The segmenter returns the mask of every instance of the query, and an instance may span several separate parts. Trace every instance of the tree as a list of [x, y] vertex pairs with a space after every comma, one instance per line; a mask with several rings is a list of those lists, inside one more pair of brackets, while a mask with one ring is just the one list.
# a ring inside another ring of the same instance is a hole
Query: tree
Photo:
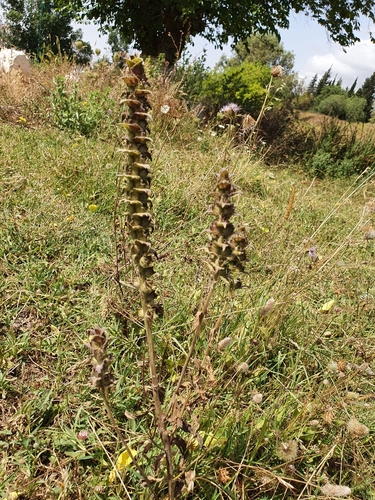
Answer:
[[124, 40], [119, 30], [117, 29], [113, 29], [113, 28], [109, 30], [108, 35], [108, 44], [110, 47], [113, 55], [117, 52], [126, 52], [131, 41]]
[[366, 105], [364, 110], [365, 116], [365, 120], [368, 121], [370, 120], [374, 108], [375, 92], [375, 71], [372, 75], [365, 80], [361, 88], [357, 91], [356, 96], [366, 99]]
[[307, 93], [311, 95], [315, 95], [318, 81], [318, 74], [315, 74], [314, 76], [307, 87]]
[[243, 62], [255, 63], [259, 62], [270, 67], [279, 65], [283, 67], [284, 74], [290, 74], [293, 69], [295, 55], [290, 51], [286, 51], [283, 45], [276, 35], [270, 33], [263, 35], [253, 35], [249, 37], [244, 41], [237, 44], [234, 49], [236, 55], [233, 59], [233, 65], [241, 64]]
[[357, 85], [358, 77], [354, 80], [354, 81], [352, 85], [348, 90], [347, 88], [348, 95], [349, 97], [354, 96], [356, 85]]
[[318, 82], [315, 89], [314, 96], [319, 96], [325, 87], [329, 86], [332, 84], [331, 77], [331, 72], [332, 68], [329, 68], [323, 75], [321, 78]]
[[90, 19], [98, 22], [104, 30], [110, 27], [118, 28], [125, 40], [134, 39], [136, 48], [140, 48], [145, 55], [154, 56], [164, 53], [167, 61], [173, 66], [191, 36], [201, 35], [221, 48], [232, 36], [234, 45], [254, 33], [264, 34], [269, 32], [277, 34], [278, 28], [289, 28], [289, 15], [291, 11], [307, 13], [327, 29], [332, 39], [345, 46], [359, 40], [356, 34], [360, 26], [359, 20], [361, 15], [375, 21], [375, 0], [334, 0], [327, 2], [320, 0], [271, 0], [267, 2], [260, 0], [132, 0], [58, 0], [64, 5], [70, 5]]
[[67, 8], [62, 11], [57, 9], [55, 3], [49, 0], [0, 0], [0, 6], [3, 11], [4, 22], [0, 27], [0, 37], [5, 45], [13, 46], [26, 52], [32, 54], [37, 54], [42, 47], [47, 47], [57, 54], [60, 51], [68, 54], [72, 54], [72, 41], [77, 40], [80, 36], [80, 30], [75, 31], [71, 25], [74, 18], [73, 12]]

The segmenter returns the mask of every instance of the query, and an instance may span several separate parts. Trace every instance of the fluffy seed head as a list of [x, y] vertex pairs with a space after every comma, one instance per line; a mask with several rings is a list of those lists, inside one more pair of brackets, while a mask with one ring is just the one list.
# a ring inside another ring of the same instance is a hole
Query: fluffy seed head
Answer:
[[259, 404], [261, 403], [263, 399], [263, 395], [260, 393], [258, 393], [254, 395], [252, 399], [254, 403]]
[[353, 418], [348, 421], [347, 425], [347, 429], [350, 434], [355, 437], [363, 437], [369, 434], [369, 428], [363, 424], [360, 423], [357, 419]]
[[322, 494], [329, 497], [342, 497], [347, 496], [351, 494], [351, 490], [349, 487], [341, 485], [335, 485], [328, 483], [321, 488], [321, 490]]
[[275, 306], [275, 300], [272, 298], [270, 298], [262, 308], [261, 307], [260, 314], [263, 318], [264, 317], [268, 316], [271, 313]]
[[280, 459], [286, 462], [291, 461], [297, 458], [298, 454], [298, 445], [297, 441], [293, 440], [289, 440], [291, 441], [283, 442], [278, 446], [277, 450], [277, 454]]
[[237, 369], [239, 373], [246, 373], [248, 371], [249, 367], [248, 363], [244, 362], [242, 362], [238, 367]]
[[222, 350], [229, 346], [232, 342], [232, 338], [228, 337], [227, 337], [218, 342], [218, 347], [221, 351]]

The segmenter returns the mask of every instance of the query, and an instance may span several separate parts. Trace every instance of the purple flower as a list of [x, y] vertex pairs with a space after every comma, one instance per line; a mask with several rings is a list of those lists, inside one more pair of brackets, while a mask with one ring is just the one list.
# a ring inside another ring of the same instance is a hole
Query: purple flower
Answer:
[[316, 250], [317, 250], [315, 246], [311, 247], [308, 251], [308, 256], [312, 259], [314, 260], [318, 258], [318, 256], [316, 252]]
[[86, 440], [88, 438], [89, 434], [88, 430], [83, 430], [79, 431], [77, 436], [78, 438], [78, 439], [82, 440]]
[[233, 115], [238, 114], [241, 110], [240, 106], [234, 103], [228, 103], [219, 110], [220, 113], [228, 115]]

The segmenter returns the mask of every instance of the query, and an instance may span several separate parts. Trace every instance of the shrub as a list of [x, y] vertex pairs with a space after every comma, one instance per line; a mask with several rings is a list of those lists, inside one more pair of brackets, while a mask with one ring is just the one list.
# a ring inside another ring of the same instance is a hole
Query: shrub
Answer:
[[261, 109], [266, 91], [266, 87], [270, 79], [270, 68], [258, 63], [248, 63], [244, 62], [239, 66], [225, 68], [223, 71], [215, 70], [209, 73], [202, 86], [202, 99], [203, 103], [211, 108], [213, 112], [217, 112], [221, 107], [229, 102], [235, 102], [247, 113], [255, 113]]
[[366, 118], [365, 109], [367, 103], [365, 99], [357, 96], [353, 96], [345, 100], [346, 116], [346, 120], [350, 122], [364, 122]]
[[55, 89], [51, 92], [50, 101], [52, 109], [52, 118], [54, 123], [58, 128], [88, 136], [92, 135], [96, 131], [97, 131], [102, 123], [102, 117], [109, 115], [105, 110], [108, 106], [107, 98], [109, 93], [94, 91], [90, 93], [85, 101], [79, 94], [79, 88], [77, 83], [73, 84], [71, 89], [68, 88], [65, 78], [58, 76], [55, 80]]
[[360, 174], [368, 168], [374, 168], [375, 164], [375, 142], [372, 136], [359, 137], [357, 128], [349, 125], [344, 125], [336, 120], [327, 120], [323, 122], [320, 130], [314, 132], [315, 134], [313, 151], [305, 156], [304, 168], [313, 175], [319, 177], [329, 176], [332, 177], [348, 177], [355, 174]]
[[345, 119], [346, 115], [346, 99], [344, 95], [334, 94], [329, 96], [322, 100], [316, 108], [316, 110], [320, 113], [342, 119]]

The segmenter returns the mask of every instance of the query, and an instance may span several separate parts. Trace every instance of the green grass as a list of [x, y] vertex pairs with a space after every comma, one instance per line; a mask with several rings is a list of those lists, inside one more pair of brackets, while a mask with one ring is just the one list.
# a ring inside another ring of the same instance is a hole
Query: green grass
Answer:
[[[156, 222], [152, 240], [158, 256], [156, 284], [165, 315], [154, 323], [157, 364], [166, 407], [190, 346], [192, 322], [211, 279], [206, 264], [207, 230], [213, 218], [210, 213], [211, 197], [220, 168], [227, 166], [238, 189], [236, 223], [245, 225], [249, 241], [248, 260], [242, 288], [231, 294], [223, 283], [216, 290], [179, 399], [187, 404], [180, 427], [168, 424], [178, 438], [174, 466], [184, 486], [185, 472], [195, 471], [195, 485], [189, 499], [318, 498], [323, 481], [352, 487], [352, 498], [368, 500], [375, 497], [374, 462], [375, 457], [373, 404], [375, 340], [373, 326], [375, 303], [373, 240], [364, 240], [365, 229], [375, 224], [371, 202], [375, 197], [374, 179], [314, 180], [297, 170], [266, 167], [242, 147], [230, 148], [226, 137], [212, 136], [209, 129], [201, 130], [191, 117], [181, 115], [167, 123], [154, 120], [153, 208]], [[148, 498], [135, 466], [129, 465], [121, 480], [109, 485], [109, 475], [122, 447], [107, 417], [100, 395], [89, 386], [90, 356], [86, 346], [87, 330], [97, 325], [107, 328], [116, 383], [110, 393], [114, 416], [147, 475], [163, 480], [166, 473], [154, 418], [144, 331], [137, 314], [139, 306], [130, 268], [120, 263], [122, 294], [117, 284], [116, 241], [113, 230], [117, 167], [122, 158], [115, 153], [119, 129], [106, 139], [76, 137], [43, 125], [33, 127], [0, 122], [0, 194], [2, 213], [0, 220], [0, 342], [0, 494], [5, 498], [18, 491], [20, 499]], [[346, 429], [349, 418], [356, 418], [370, 429], [369, 435], [354, 438]], [[286, 459], [281, 443], [298, 442], [298, 455]], [[265, 318], [259, 312], [270, 297], [275, 298], [276, 308]], [[218, 341], [231, 336], [232, 344], [224, 350], [217, 349]], [[285, 217], [293, 186], [296, 194], [289, 218]], [[307, 252], [314, 245], [320, 258], [312, 261]], [[321, 306], [334, 298], [334, 306], [325, 313]], [[203, 358], [211, 333], [214, 337], [207, 357]], [[166, 497], [165, 482], [161, 482], [159, 498]], [[238, 366], [245, 361], [250, 368], [239, 374]], [[224, 318], [217, 331], [213, 327], [222, 312]], [[88, 430], [88, 438], [80, 441], [78, 432]], [[203, 448], [196, 441], [196, 431], [206, 444]]]

